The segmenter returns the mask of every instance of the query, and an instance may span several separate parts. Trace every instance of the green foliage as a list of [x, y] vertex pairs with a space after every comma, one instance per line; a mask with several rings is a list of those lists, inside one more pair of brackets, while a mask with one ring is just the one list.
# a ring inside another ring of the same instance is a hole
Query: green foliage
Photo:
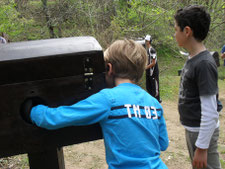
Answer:
[[224, 168], [225, 168], [225, 161], [222, 159], [220, 159], [221, 167]]
[[[113, 19], [122, 29], [122, 30], [121, 34], [124, 36], [131, 37], [137, 36], [135, 37], [143, 37], [146, 33], [147, 32], [153, 32], [155, 27], [160, 27], [161, 24], [162, 26], [161, 17], [160, 19], [156, 19], [156, 18], [164, 13], [164, 11], [159, 7], [158, 6], [154, 7], [148, 2], [140, 0], [133, 0], [126, 3], [128, 7], [120, 9], [122, 8], [117, 8], [116, 12], [117, 16], [116, 14]], [[154, 21], [154, 26], [150, 23], [153, 23]]]
[[201, 4], [207, 7], [212, 17], [212, 24], [208, 38], [206, 41], [207, 47], [211, 50], [215, 50], [221, 47], [224, 42], [224, 30], [224, 4], [222, 0], [206, 0], [208, 1], [186, 0], [179, 1], [171, 0], [153, 0], [149, 1], [139, 0], [117, 0], [113, 1], [109, 0], [56, 0], [58, 1], [46, 0], [45, 6], [42, 0], [25, 0], [21, 1], [17, 0], [8, 0], [6, 3], [0, 2], [0, 15], [2, 19], [0, 21], [0, 31], [7, 33], [12, 41], [30, 40], [39, 39], [44, 39], [52, 37], [58, 38], [63, 37], [91, 35], [97, 38], [103, 45], [105, 47], [114, 40], [124, 38], [134, 38], [143, 37], [147, 34], [151, 34], [154, 40], [154, 46], [165, 46], [177, 52], [178, 48], [174, 39], [174, 19], [173, 17], [177, 9], [190, 4]]
[[13, 0], [11, 0], [7, 3], [0, 2], [0, 32], [3, 32], [7, 34], [14, 39], [21, 40], [19, 37], [21, 33], [23, 33], [25, 29], [25, 25], [28, 24], [32, 23], [32, 20], [28, 20], [21, 16], [21, 14], [15, 9], [16, 5]]

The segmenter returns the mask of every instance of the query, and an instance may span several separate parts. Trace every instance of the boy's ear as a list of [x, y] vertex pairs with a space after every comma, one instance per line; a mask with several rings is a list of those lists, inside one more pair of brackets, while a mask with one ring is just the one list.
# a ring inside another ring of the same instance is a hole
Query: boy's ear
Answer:
[[107, 65], [106, 70], [108, 75], [112, 75], [113, 74], [113, 70], [112, 65], [111, 63], [107, 63]]
[[193, 33], [191, 28], [188, 26], [187, 25], [184, 29], [184, 30], [186, 37], [188, 37], [192, 36], [192, 32]]
[[106, 69], [107, 73], [109, 70], [110, 69], [108, 64], [107, 63]]

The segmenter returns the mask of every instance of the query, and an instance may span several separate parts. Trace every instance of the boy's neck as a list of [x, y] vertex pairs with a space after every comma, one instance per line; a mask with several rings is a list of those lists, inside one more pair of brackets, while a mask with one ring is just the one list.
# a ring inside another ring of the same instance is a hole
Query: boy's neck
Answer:
[[186, 47], [187, 51], [189, 52], [190, 58], [194, 57], [195, 56], [203, 51], [207, 50], [206, 49], [206, 48], [202, 42], [199, 42], [195, 40], [194, 40], [190, 41], [190, 42]]
[[119, 78], [115, 78], [115, 86], [117, 86], [123, 83], [135, 83], [129, 79]]

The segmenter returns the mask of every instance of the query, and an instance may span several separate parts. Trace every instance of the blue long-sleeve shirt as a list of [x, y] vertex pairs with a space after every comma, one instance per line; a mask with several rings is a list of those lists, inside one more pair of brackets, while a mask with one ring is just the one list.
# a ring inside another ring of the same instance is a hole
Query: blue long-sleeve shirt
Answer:
[[106, 152], [106, 159], [110, 169], [162, 169], [167, 168], [160, 158], [160, 151], [166, 150], [168, 146], [168, 136], [164, 117], [163, 116], [163, 109], [156, 99], [151, 96], [139, 86], [129, 83], [124, 83], [111, 89], [104, 89], [82, 101], [70, 106], [62, 106], [55, 108], [50, 108], [43, 105], [39, 105], [33, 108], [31, 112], [31, 119], [37, 126], [49, 129], [55, 129], [70, 126], [88, 125], [99, 122], [102, 128]]

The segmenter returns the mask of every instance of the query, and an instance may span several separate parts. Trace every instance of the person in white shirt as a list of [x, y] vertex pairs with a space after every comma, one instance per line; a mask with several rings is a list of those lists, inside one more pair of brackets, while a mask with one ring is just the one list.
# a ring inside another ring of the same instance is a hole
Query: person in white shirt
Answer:
[[152, 37], [150, 35], [146, 35], [145, 40], [145, 44], [148, 56], [148, 63], [146, 67], [146, 89], [149, 94], [154, 97], [161, 103], [159, 88], [159, 72], [158, 68], [157, 55], [156, 51], [151, 45], [152, 41]]

